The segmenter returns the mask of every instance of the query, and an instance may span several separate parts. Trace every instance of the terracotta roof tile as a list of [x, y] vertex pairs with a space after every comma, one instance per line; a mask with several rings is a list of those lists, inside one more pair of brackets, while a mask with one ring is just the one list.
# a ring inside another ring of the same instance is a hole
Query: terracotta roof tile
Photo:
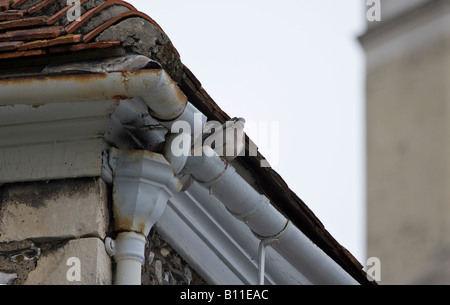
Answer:
[[10, 1], [8, 0], [0, 0], [0, 12], [8, 10], [10, 6]]
[[60, 36], [63, 27], [59, 26], [54, 26], [52, 27], [46, 27], [29, 29], [21, 30], [8, 31], [4, 33], [0, 34], [0, 41], [9, 41], [26, 40], [31, 41], [29, 40], [44, 39], [55, 38]]
[[0, 12], [0, 21], [12, 20], [16, 20], [22, 18], [24, 15], [24, 11], [18, 10], [5, 10], [7, 11]]
[[[66, 16], [69, 10], [75, 6], [75, 4], [71, 5], [66, 6], [55, 14], [48, 18], [47, 22], [45, 22], [49, 25], [51, 25], [58, 21], [58, 20], [64, 16]], [[80, 5], [82, 5], [89, 0], [81, 0], [80, 3]]]
[[[109, 27], [127, 18], [138, 17], [145, 19], [162, 30], [150, 17], [136, 10], [134, 6], [122, 0], [107, 0], [92, 8], [93, 1], [81, 0], [79, 5], [86, 5], [79, 20], [68, 20], [67, 14], [76, 4], [66, 5], [66, 0], [0, 0], [0, 43], [2, 43], [0, 54], [17, 50], [15, 57], [27, 56], [38, 53], [23, 52], [33, 50], [43, 50], [42, 54], [61, 52], [73, 52], [98, 48], [98, 49], [116, 46], [121, 43], [114, 41], [103, 43], [90, 43], [103, 31]], [[103, 17], [91, 22], [104, 11], [116, 6], [122, 6], [130, 11], [114, 14], [110, 17]], [[11, 58], [11, 53], [0, 58]], [[77, 34], [71, 37], [66, 34]]]
[[12, 4], [12, 8], [16, 8], [21, 5], [25, 3], [27, 0], [15, 0], [13, 6]]
[[108, 7], [112, 6], [113, 5], [120, 5], [128, 7], [130, 10], [136, 12], [136, 10], [132, 5], [122, 1], [118, 0], [111, 0], [113, 1], [108, 1], [97, 7], [92, 9], [86, 13], [81, 16], [80, 20], [72, 23], [68, 26], [65, 29], [67, 33], [73, 33], [80, 27], [89, 20], [96, 14]]
[[0, 52], [7, 51], [11, 51], [16, 50], [19, 46], [24, 44], [24, 42], [22, 41], [15, 41], [11, 42], [0, 42]]
[[46, 19], [42, 17], [29, 17], [31, 18], [8, 21], [0, 22], [0, 31], [4, 31], [4, 30], [21, 28], [30, 27], [41, 25], [45, 23]]
[[46, 6], [56, 1], [57, 0], [46, 0], [42, 2], [27, 10], [27, 12], [30, 16], [31, 15], [40, 10]]
[[66, 46], [56, 47], [50, 48], [50, 53], [72, 52], [83, 51], [83, 50], [94, 49], [99, 49], [108, 48], [120, 45], [120, 41], [111, 41], [107, 42], [100, 42], [86, 43], [70, 45]]
[[134, 11], [130, 11], [118, 15], [108, 21], [84, 36], [83, 40], [84, 42], [88, 42], [95, 38], [97, 36], [106, 29], [115, 24], [127, 18], [132, 17], [140, 17], [144, 18], [148, 16], [147, 15], [143, 13]]
[[77, 43], [81, 41], [81, 36], [83, 35], [70, 35], [68, 36], [64, 36], [49, 40], [42, 40], [26, 43], [18, 47], [17, 50], [20, 51], [50, 47], [58, 45], [67, 44]]
[[7, 59], [24, 57], [35, 56], [39, 55], [43, 55], [47, 53], [45, 50], [33, 50], [31, 51], [24, 51], [16, 52], [4, 53], [0, 53], [0, 59]]

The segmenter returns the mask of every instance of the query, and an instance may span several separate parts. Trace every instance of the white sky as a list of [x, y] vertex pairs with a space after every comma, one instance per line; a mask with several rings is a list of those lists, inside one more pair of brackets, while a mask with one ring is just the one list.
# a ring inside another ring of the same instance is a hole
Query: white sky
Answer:
[[[232, 117], [237, 116], [254, 123], [267, 122], [269, 128], [259, 128], [257, 133], [247, 130], [251, 138], [260, 146], [260, 150], [270, 161], [274, 160], [273, 167], [283, 177], [290, 187], [314, 212], [333, 236], [361, 262], [365, 263], [365, 175], [364, 66], [363, 51], [355, 38], [364, 32], [366, 17], [365, 1], [357, 0], [336, 1], [288, 0], [277, 1], [257, 0], [229, 0], [225, 1], [209, 0], [127, 0], [133, 5], [153, 18], [166, 32], [181, 55], [182, 62], [190, 68], [219, 106]], [[270, 126], [276, 126], [277, 121], [280, 129], [278, 159], [264, 144], [259, 135], [266, 130], [270, 139]]]

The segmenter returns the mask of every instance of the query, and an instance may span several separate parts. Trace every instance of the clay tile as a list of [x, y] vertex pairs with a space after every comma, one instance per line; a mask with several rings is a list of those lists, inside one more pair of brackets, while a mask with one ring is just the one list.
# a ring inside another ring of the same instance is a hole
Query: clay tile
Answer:
[[5, 59], [18, 58], [25, 57], [42, 55], [46, 54], [46, 51], [44, 50], [34, 50], [30, 51], [22, 51], [7, 53], [0, 53], [0, 59]]
[[23, 19], [1, 22], [0, 25], [0, 31], [6, 30], [9, 29], [15, 29], [19, 28], [30, 27], [44, 24], [45, 22], [45, 18], [41, 17], [30, 17], [32, 18]]
[[12, 8], [14, 8], [14, 9], [20, 6], [26, 2], [28, 0], [14, 0], [14, 3], [12, 4]]
[[14, 41], [10, 42], [0, 42], [0, 51], [13, 51], [17, 49], [18, 47], [19, 46], [24, 44], [24, 42], [20, 41]]
[[0, 12], [3, 11], [9, 10], [10, 5], [10, 1], [8, 0], [0, 0]]
[[[50, 16], [46, 23], [49, 25], [51, 25], [55, 23], [57, 21], [64, 16], [66, 16], [67, 13], [75, 4], [71, 5], [69, 5], [65, 7], [58, 12], [52, 16]], [[81, 5], [88, 1], [89, 0], [81, 0], [80, 2], [80, 6]]]
[[63, 27], [57, 26], [52, 27], [38, 28], [21, 30], [9, 31], [5, 33], [0, 34], [0, 41], [4, 41], [23, 40], [27, 41], [41, 39], [49, 39], [58, 37], [61, 33]]
[[0, 12], [0, 21], [13, 20], [19, 19], [23, 17], [24, 16], [24, 12], [19, 10], [10, 10], [6, 11]]
[[56, 47], [50, 48], [50, 53], [55, 53], [74, 52], [81, 51], [91, 49], [101, 49], [108, 48], [120, 45], [120, 41], [109, 41], [107, 42], [101, 42], [85, 43], [66, 46]]
[[46, 6], [56, 1], [57, 0], [46, 0], [38, 4], [27, 10], [27, 12], [30, 16], [31, 15], [40, 10]]
[[112, 1], [108, 1], [97, 7], [92, 9], [86, 13], [82, 16], [81, 17], [79, 21], [74, 22], [65, 28], [66, 32], [69, 33], [73, 33], [86, 22], [91, 19], [94, 15], [100, 12], [106, 8], [110, 6], [117, 5], [125, 6], [131, 10], [132, 11], [136, 11], [135, 7], [128, 3], [118, 0], [110, 0]]
[[81, 35], [71, 35], [69, 36], [64, 36], [49, 40], [43, 40], [35, 41], [23, 44], [17, 48], [19, 52], [20, 51], [35, 49], [45, 48], [58, 45], [68, 44], [72, 44], [77, 43], [81, 41]]
[[150, 21], [150, 19], [153, 24], [155, 22], [154, 21], [144, 13], [136, 11], [130, 11], [118, 15], [108, 21], [84, 36], [83, 40], [85, 43], [90, 41], [93, 39], [106, 29], [115, 24], [119, 22], [128, 18], [135, 17], [140, 17]]

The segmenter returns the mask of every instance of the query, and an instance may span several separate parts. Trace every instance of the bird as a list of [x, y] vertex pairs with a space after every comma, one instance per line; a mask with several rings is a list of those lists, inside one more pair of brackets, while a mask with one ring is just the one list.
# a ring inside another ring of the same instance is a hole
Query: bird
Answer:
[[236, 117], [222, 124], [216, 121], [208, 121], [203, 129], [202, 142], [203, 146], [209, 146], [220, 156], [229, 162], [230, 162], [240, 155], [244, 148], [245, 144], [245, 136], [244, 129], [246, 120], [242, 118]]

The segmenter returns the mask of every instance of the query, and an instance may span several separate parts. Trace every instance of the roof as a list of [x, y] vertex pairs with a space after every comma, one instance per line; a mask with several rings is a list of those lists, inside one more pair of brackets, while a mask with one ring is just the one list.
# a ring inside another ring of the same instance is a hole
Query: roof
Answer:
[[[223, 123], [231, 118], [223, 111], [208, 94], [193, 73], [181, 62], [179, 54], [160, 26], [151, 18], [124, 1], [114, 0], [81, 0], [81, 15], [79, 20], [68, 21], [67, 15], [74, 6], [67, 6], [66, 0], [0, 0], [0, 78], [17, 78], [34, 76], [39, 77], [43, 75], [47, 65], [56, 63], [75, 62], [79, 60], [106, 58], [132, 53], [144, 55], [158, 62], [162, 67], [178, 85], [190, 102], [210, 120], [215, 120]], [[247, 137], [246, 155], [235, 160], [239, 165], [250, 173], [255, 182], [255, 186], [262, 193], [299, 229], [361, 284], [370, 284], [361, 265], [351, 253], [336, 241], [310, 209], [289, 187], [279, 174], [269, 167], [261, 167], [261, 161], [266, 160], [259, 152], [257, 156], [250, 156], [249, 152], [251, 140]]]
[[[89, 49], [97, 49], [108, 48], [119, 45], [120, 41], [110, 41], [96, 42], [95, 38], [104, 30], [114, 24], [131, 17], [140, 17], [153, 23], [153, 19], [138, 11], [131, 5], [123, 1], [105, 1], [100, 5], [92, 5], [94, 1], [81, 0], [80, 3], [87, 6], [82, 6], [84, 14], [77, 20], [70, 21], [67, 16], [75, 5], [67, 6], [65, 1], [51, 0], [40, 1], [24, 0], [0, 0], [0, 59], [4, 59], [70, 52], [76, 52]], [[114, 16], [109, 19], [102, 17], [102, 12], [110, 11], [114, 7]]]

